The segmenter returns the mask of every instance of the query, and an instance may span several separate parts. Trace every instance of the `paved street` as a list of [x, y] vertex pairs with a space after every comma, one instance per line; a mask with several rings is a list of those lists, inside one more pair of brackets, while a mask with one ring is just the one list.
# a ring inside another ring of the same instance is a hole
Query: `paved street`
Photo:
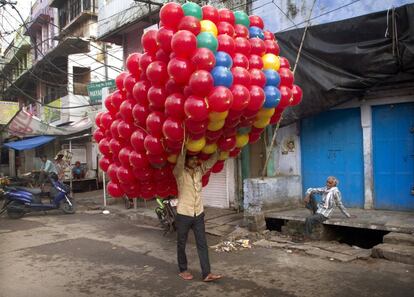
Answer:
[[[195, 275], [195, 280], [188, 282], [183, 281], [177, 277], [174, 235], [164, 237], [161, 231], [153, 227], [133, 225], [130, 221], [114, 215], [104, 215], [97, 213], [81, 213], [74, 215], [63, 215], [57, 212], [45, 215], [39, 214], [29, 215], [20, 220], [10, 220], [3, 216], [0, 220], [0, 297], [97, 296], [239, 296], [411, 296], [414, 289], [414, 267], [378, 259], [360, 260], [349, 263], [342, 263], [276, 249], [255, 248], [231, 253], [218, 253], [211, 250], [210, 254], [213, 270], [226, 276], [217, 283], [206, 284], [200, 281], [198, 258], [192, 237], [188, 249], [188, 255], [191, 263], [190, 268]], [[210, 245], [217, 243], [217, 237], [208, 239]]]

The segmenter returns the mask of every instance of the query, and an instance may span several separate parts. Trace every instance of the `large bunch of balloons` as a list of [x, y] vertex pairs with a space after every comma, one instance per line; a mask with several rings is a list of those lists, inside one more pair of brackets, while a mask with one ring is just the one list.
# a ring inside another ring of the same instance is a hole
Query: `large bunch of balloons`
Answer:
[[[99, 144], [99, 149], [103, 156], [99, 162], [100, 168], [108, 174], [110, 181], [107, 187], [109, 194], [114, 197], [128, 196], [150, 199], [157, 195], [163, 197], [177, 194], [176, 183], [172, 171], [178, 155], [185, 145], [188, 154], [196, 155], [202, 160], [208, 159], [216, 150], [220, 150], [220, 158], [210, 172], [220, 172], [227, 158], [237, 156], [245, 145], [257, 141], [266, 126], [278, 122], [284, 109], [300, 103], [302, 96], [302, 90], [294, 84], [294, 77], [287, 59], [279, 56], [279, 46], [273, 34], [265, 29], [261, 18], [254, 15], [248, 16], [245, 12], [220, 9], [207, 5], [202, 7], [190, 1], [182, 5], [170, 1], [160, 9], [160, 30], [150, 30], [144, 33], [141, 40], [144, 53], [133, 53], [125, 60], [128, 71], [120, 74], [116, 79], [117, 90], [108, 96], [105, 101], [107, 111], [97, 115], [94, 138]], [[203, 178], [203, 187], [208, 183], [210, 171]]]

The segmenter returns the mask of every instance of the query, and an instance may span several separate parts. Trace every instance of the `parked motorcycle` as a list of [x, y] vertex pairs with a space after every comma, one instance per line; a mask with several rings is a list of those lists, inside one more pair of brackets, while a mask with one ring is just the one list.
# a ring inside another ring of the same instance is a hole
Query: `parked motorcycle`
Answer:
[[156, 198], [156, 203], [157, 201], [158, 205], [155, 209], [155, 211], [162, 226], [165, 232], [164, 234], [176, 231], [175, 220], [177, 212], [177, 207], [178, 199], [170, 197], [167, 198], [169, 199]]
[[64, 213], [71, 214], [76, 212], [73, 198], [70, 197], [70, 188], [66, 185], [59, 181], [55, 173], [50, 173], [49, 178], [52, 185], [50, 193], [50, 203], [43, 203], [41, 198], [42, 192], [39, 188], [30, 188], [18, 186], [11, 187], [6, 185], [0, 192], [4, 200], [2, 208], [0, 210], [0, 214], [6, 211], [9, 217], [15, 219], [21, 218], [27, 213], [35, 211], [44, 211], [56, 209], [61, 209]]

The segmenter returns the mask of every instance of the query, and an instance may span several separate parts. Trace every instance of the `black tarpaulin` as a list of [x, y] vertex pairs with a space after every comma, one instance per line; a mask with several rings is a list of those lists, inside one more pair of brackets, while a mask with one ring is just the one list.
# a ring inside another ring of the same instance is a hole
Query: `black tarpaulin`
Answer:
[[[368, 92], [377, 87], [387, 85], [391, 87], [401, 83], [414, 83], [414, 3], [393, 9], [336, 22], [308, 27], [300, 58], [295, 75], [295, 81], [303, 90], [304, 96], [301, 104], [295, 107], [289, 108], [284, 113], [284, 124], [290, 123], [304, 117], [310, 116], [331, 108], [346, 101], [362, 97]], [[296, 59], [304, 30], [304, 28], [275, 34], [281, 49], [280, 55], [289, 59], [293, 69], [293, 64]]]

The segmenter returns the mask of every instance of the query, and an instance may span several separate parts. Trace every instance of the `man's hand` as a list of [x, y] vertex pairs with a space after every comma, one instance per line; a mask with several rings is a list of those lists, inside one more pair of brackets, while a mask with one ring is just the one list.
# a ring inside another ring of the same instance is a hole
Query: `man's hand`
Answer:
[[305, 205], [306, 204], [310, 202], [310, 195], [306, 195], [303, 201], [304, 201]]

